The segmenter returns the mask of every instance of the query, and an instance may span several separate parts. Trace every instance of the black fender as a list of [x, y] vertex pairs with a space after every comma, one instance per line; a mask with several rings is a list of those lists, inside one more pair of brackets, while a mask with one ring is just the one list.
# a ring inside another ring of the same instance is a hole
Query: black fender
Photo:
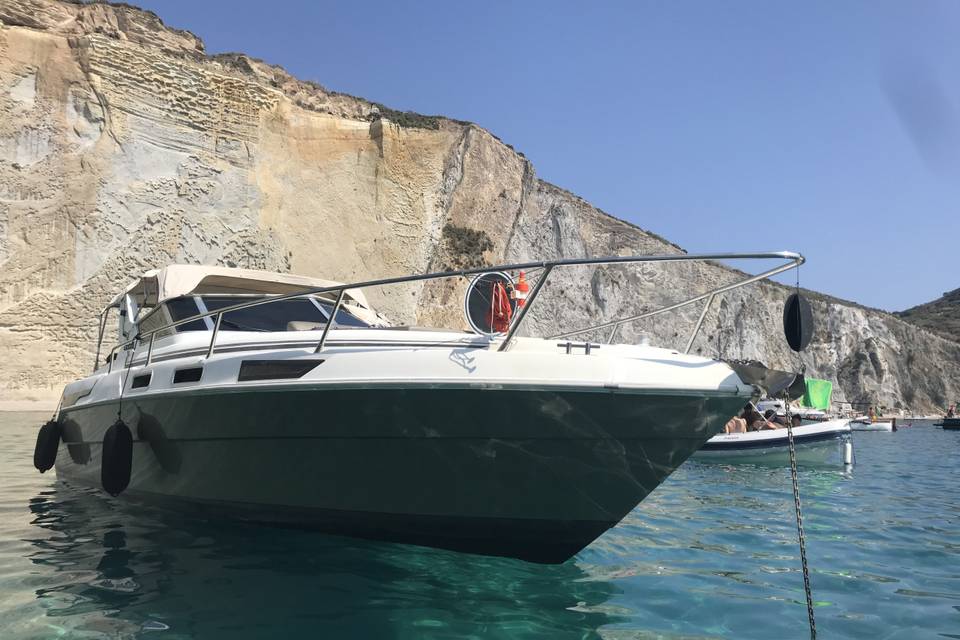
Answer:
[[127, 488], [131, 477], [133, 445], [133, 438], [131, 430], [122, 420], [118, 419], [115, 423], [108, 428], [103, 437], [101, 465], [101, 482], [105, 491], [113, 496], [117, 496]]
[[56, 459], [62, 435], [62, 427], [59, 421], [55, 420], [50, 420], [41, 427], [38, 433], [34, 453], [34, 465], [36, 469], [43, 473], [54, 466]]
[[789, 346], [794, 352], [803, 352], [811, 341], [814, 330], [814, 323], [811, 305], [800, 293], [793, 293], [787, 299], [784, 306], [783, 319], [784, 333]]

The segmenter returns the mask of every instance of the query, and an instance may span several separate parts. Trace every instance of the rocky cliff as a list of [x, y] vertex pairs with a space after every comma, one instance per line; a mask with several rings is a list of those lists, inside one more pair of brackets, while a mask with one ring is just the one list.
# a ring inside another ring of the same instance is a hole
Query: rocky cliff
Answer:
[[[485, 130], [470, 123], [400, 112], [293, 78], [283, 70], [239, 54], [206, 57], [201, 40], [189, 33], [166, 28], [155, 15], [124, 5], [76, 4], [46, 0], [0, 0], [0, 353], [0, 400], [55, 399], [62, 384], [92, 367], [97, 313], [119, 286], [146, 269], [174, 262], [239, 265], [350, 280], [504, 261], [616, 254], [681, 252], [681, 248], [599, 210], [574, 195], [538, 179], [529, 161]], [[810, 372], [838, 382], [838, 398], [927, 410], [960, 396], [960, 346], [887, 314], [818, 296], [814, 304], [820, 323], [814, 343], [802, 359]], [[548, 332], [625, 315], [734, 279], [737, 273], [719, 264], [571, 272], [553, 275], [527, 329]], [[765, 283], [724, 297], [709, 315], [695, 349], [705, 354], [756, 358], [781, 367], [795, 364], [778, 330], [786, 288]], [[383, 312], [402, 322], [459, 322], [461, 284], [395, 287], [370, 296]], [[617, 338], [680, 347], [700, 311], [690, 308], [672, 317], [624, 327]]]
[[960, 288], [945, 293], [938, 299], [911, 308], [901, 312], [896, 312], [895, 315], [911, 323], [929, 330], [951, 340], [960, 342]]

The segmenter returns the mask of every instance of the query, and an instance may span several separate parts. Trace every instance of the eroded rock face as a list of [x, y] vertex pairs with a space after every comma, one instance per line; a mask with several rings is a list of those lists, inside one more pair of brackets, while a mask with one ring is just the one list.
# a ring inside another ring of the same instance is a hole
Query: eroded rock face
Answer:
[[[537, 179], [530, 163], [480, 127], [440, 118], [394, 113], [378, 105], [296, 80], [281, 69], [235, 54], [207, 58], [196, 36], [167, 28], [152, 14], [125, 6], [68, 4], [49, 0], [0, 0], [0, 353], [0, 399], [55, 398], [64, 383], [88, 371], [93, 363], [97, 312], [116, 291], [138, 273], [173, 262], [219, 264], [295, 272], [346, 281], [487, 263], [596, 255], [681, 252], [678, 247], [608, 215], [571, 194]], [[960, 346], [881, 313], [820, 298], [813, 303], [821, 323], [812, 347], [802, 358], [809, 372], [838, 382], [837, 398], [927, 410], [960, 396]], [[551, 334], [652, 308], [736, 279], [737, 273], [718, 265], [646, 266], [639, 268], [556, 271], [532, 313], [528, 330]], [[693, 350], [709, 355], [757, 358], [775, 366], [797, 365], [779, 331], [785, 287], [768, 283], [717, 299]], [[369, 292], [373, 303], [397, 321], [459, 326], [463, 282], [420, 284]], [[683, 348], [700, 310], [689, 307], [678, 314], [619, 328], [617, 338]]]

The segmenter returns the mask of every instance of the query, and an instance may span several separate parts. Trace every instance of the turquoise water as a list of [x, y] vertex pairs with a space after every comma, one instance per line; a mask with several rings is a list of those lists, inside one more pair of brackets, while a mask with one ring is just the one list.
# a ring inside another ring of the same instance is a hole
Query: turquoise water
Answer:
[[[51, 473], [40, 475], [32, 467], [33, 438], [45, 415], [0, 413], [0, 638], [146, 638], [150, 639], [300, 637], [363, 638], [806, 638], [808, 634], [788, 471], [687, 463], [618, 526], [565, 565], [547, 566], [398, 545], [372, 543], [265, 527], [203, 521], [126, 504], [98, 493], [59, 486]], [[960, 638], [960, 499], [956, 492], [960, 463], [960, 433], [914, 426], [895, 433], [854, 434], [858, 466], [850, 473], [826, 470], [800, 472], [818, 627], [821, 638]]]

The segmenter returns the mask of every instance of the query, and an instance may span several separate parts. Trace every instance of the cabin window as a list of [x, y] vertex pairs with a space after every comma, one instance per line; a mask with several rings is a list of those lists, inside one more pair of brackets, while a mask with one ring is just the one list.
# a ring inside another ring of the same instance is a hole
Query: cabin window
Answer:
[[137, 389], [144, 388], [148, 387], [151, 381], [152, 376], [152, 372], [148, 372], [150, 373], [139, 375], [134, 377], [131, 385], [131, 389]]
[[178, 384], [190, 382], [198, 382], [202, 379], [203, 367], [192, 367], [190, 368], [185, 368], [176, 370], [174, 375], [173, 382], [174, 384]]

